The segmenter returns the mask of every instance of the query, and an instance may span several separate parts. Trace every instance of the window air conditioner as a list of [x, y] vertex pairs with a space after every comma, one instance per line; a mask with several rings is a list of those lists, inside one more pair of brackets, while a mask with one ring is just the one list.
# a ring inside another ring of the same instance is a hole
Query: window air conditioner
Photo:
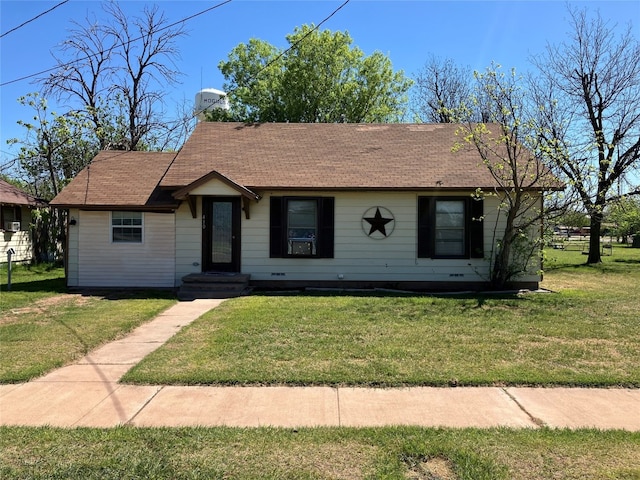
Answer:
[[12, 232], [16, 232], [20, 231], [20, 222], [11, 221], [9, 222], [5, 222], [5, 231]]
[[290, 240], [291, 248], [291, 255], [312, 255], [312, 241], [308, 240]]

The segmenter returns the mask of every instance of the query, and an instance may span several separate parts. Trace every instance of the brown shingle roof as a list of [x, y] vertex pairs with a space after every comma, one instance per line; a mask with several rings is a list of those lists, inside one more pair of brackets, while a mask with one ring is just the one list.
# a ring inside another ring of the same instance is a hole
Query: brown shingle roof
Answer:
[[37, 207], [46, 206], [46, 202], [27, 193], [1, 179], [0, 180], [0, 204], [19, 205], [23, 205]]
[[184, 186], [214, 170], [247, 188], [396, 189], [460, 188], [491, 187], [495, 183], [479, 159], [477, 152], [469, 147], [453, 154], [452, 149], [455, 142], [460, 140], [455, 134], [458, 126], [450, 124], [281, 124], [272, 123], [248, 125], [233, 123], [200, 122], [161, 182], [161, 186], [170, 187]]
[[184, 196], [192, 185], [197, 185], [213, 173], [231, 184], [255, 192], [268, 189], [382, 189], [430, 190], [492, 188], [497, 184], [481, 161], [477, 150], [467, 146], [453, 153], [452, 146], [462, 139], [455, 135], [459, 125], [447, 124], [286, 124], [279, 123], [254, 124], [201, 122], [179, 153], [117, 152], [101, 152], [87, 169], [83, 170], [51, 203], [57, 206], [121, 207], [128, 206], [149, 207], [158, 202], [154, 196], [168, 195], [170, 191], [180, 190]]
[[158, 183], [175, 157], [177, 153], [144, 152], [102, 151], [93, 159], [90, 165], [83, 170], [50, 202], [52, 206], [65, 207], [72, 206], [134, 208], [138, 207], [157, 208], [170, 208], [175, 206], [177, 202], [157, 188]]

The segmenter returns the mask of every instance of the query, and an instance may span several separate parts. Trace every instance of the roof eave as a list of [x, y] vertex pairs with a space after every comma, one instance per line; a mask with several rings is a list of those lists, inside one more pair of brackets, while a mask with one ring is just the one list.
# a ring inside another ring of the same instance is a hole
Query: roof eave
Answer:
[[50, 206], [60, 209], [76, 209], [90, 211], [138, 211], [161, 212], [165, 212], [169, 213], [174, 211], [179, 207], [179, 203], [169, 205], [157, 204], [141, 205], [119, 204], [78, 204], [61, 203], [57, 204], [50, 204]]

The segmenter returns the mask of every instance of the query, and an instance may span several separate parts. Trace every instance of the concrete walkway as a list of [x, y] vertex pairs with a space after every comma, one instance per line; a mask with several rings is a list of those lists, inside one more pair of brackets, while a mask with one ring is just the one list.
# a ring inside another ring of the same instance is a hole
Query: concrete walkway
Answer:
[[124, 424], [138, 426], [231, 426], [242, 427], [275, 426], [281, 427], [332, 426], [362, 427], [367, 426], [412, 425], [435, 427], [492, 427], [537, 428], [541, 426], [575, 428], [588, 427], [640, 431], [640, 390], [630, 389], [458, 387], [454, 388], [419, 387], [391, 389], [312, 387], [213, 387], [137, 386], [118, 384], [120, 377], [145, 356], [163, 344], [180, 329], [219, 304], [222, 300], [196, 300], [176, 304], [150, 322], [140, 327], [126, 338], [106, 345], [92, 352], [75, 364], [64, 367], [28, 383], [0, 386], [0, 425], [13, 425], [76, 427], [111, 427]]

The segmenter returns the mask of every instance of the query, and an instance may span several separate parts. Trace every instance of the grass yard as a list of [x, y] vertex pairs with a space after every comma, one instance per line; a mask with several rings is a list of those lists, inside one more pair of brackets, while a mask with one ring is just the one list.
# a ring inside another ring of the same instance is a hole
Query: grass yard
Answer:
[[[211, 383], [358, 383], [379, 385], [472, 383], [640, 385], [639, 346], [640, 250], [620, 249], [598, 267], [585, 267], [580, 252], [550, 251], [544, 285], [557, 293], [498, 297], [390, 296], [382, 297], [350, 296], [250, 297], [227, 302], [182, 332], [129, 376], [139, 382]], [[255, 479], [343, 479], [452, 480], [640, 479], [640, 432], [532, 429], [315, 428], [309, 429], [158, 428], [72, 429], [0, 427], [0, 478], [5, 479]], [[174, 299], [158, 297], [117, 299], [65, 295], [59, 271], [15, 271], [13, 292], [0, 285], [0, 372], [24, 356], [24, 369], [40, 361], [30, 351], [59, 348], [70, 358], [90, 348], [90, 341], [105, 342], [107, 336], [117, 335], [169, 305]], [[114, 323], [120, 325], [107, 334], [101, 330]], [[23, 332], [8, 340], [10, 332]]]
[[108, 430], [92, 429], [0, 428], [0, 479], [147, 479], [151, 478], [192, 479], [398, 479], [483, 480], [510, 479], [519, 480], [576, 479], [640, 479], [640, 435], [616, 431], [595, 431], [509, 430], [505, 429], [475, 430], [400, 428], [366, 429], [228, 429], [137, 429], [124, 427]]
[[176, 301], [170, 294], [159, 292], [111, 293], [105, 296], [94, 296], [65, 293], [64, 271], [60, 268], [42, 266], [32, 267], [17, 266], [13, 271], [11, 292], [6, 289], [6, 275], [0, 288], [0, 383], [12, 383], [26, 381], [79, 358], [98, 346], [125, 335], [139, 325], [152, 318]]
[[13, 265], [12, 272], [12, 289], [8, 292], [8, 268], [6, 263], [0, 265], [0, 312], [6, 312], [14, 308], [23, 307], [42, 299], [65, 293], [66, 289], [63, 268], [48, 264], [37, 265], [33, 266]]
[[318, 295], [296, 296], [253, 296], [227, 301], [195, 322], [129, 372], [124, 382], [151, 384], [251, 384], [400, 386], [407, 385], [520, 385], [640, 386], [640, 250], [620, 247], [599, 266], [587, 267], [580, 252], [551, 251], [547, 260], [544, 286], [555, 292], [497, 296], [444, 296], [414, 295], [396, 296]]

